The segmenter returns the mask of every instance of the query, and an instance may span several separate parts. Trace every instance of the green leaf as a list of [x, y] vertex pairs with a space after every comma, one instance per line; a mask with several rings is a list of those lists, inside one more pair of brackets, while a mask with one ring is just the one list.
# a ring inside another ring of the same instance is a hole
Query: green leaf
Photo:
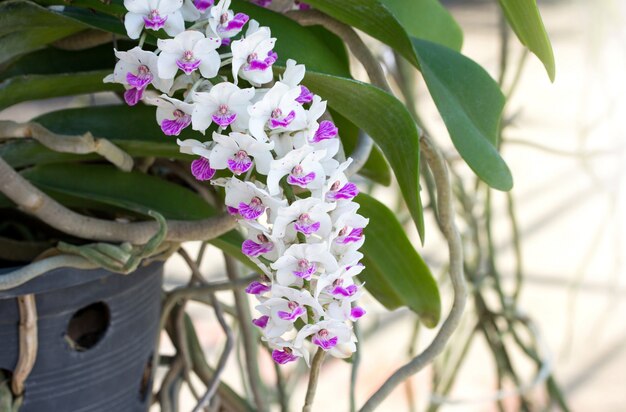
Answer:
[[270, 27], [272, 36], [277, 38], [275, 48], [278, 58], [276, 65], [284, 67], [287, 59], [292, 59], [302, 64], [309, 70], [346, 77], [350, 77], [349, 65], [345, 53], [345, 49], [341, 49], [341, 42], [333, 35], [327, 32], [320, 36], [320, 28], [310, 28], [304, 27], [283, 15], [241, 0], [234, 0], [231, 9], [248, 14], [250, 18], [259, 21], [261, 25]]
[[366, 240], [362, 248], [364, 259], [365, 269], [359, 277], [365, 282], [365, 286], [373, 296], [389, 309], [394, 309], [405, 305], [419, 315], [422, 322], [428, 327], [435, 327], [439, 321], [441, 312], [441, 302], [437, 285], [428, 267], [412, 245], [403, 228], [392, 211], [375, 199], [365, 194], [361, 194], [355, 199], [360, 205], [359, 213], [370, 219], [369, 223], [364, 232]]
[[461, 49], [463, 42], [463, 34], [461, 28], [448, 11], [438, 0], [380, 0], [381, 3], [385, 5], [402, 25], [410, 36], [438, 43], [458, 51]]
[[[451, 49], [432, 42], [410, 37], [393, 13], [379, 0], [345, 0], [340, 2], [329, 0], [310, 0], [310, 4], [324, 12], [345, 23], [358, 28], [394, 48], [416, 67], [421, 70], [428, 88], [449, 132], [455, 146], [463, 158], [477, 175], [492, 187], [501, 190], [509, 190], [513, 184], [510, 172], [494, 146], [504, 102], [504, 98], [497, 85], [481, 67], [470, 59]], [[378, 142], [390, 161], [392, 167], [398, 177], [398, 172], [384, 147]]]
[[547, 33], [537, 6], [536, 0], [499, 0], [501, 6], [509, 23], [515, 32], [520, 42], [524, 45], [541, 60], [551, 81], [555, 80], [555, 61], [552, 46]]
[[110, 70], [96, 71], [56, 74], [52, 75], [22, 75], [9, 78], [0, 83], [0, 110], [15, 104], [25, 101], [80, 94], [117, 90], [120, 86], [110, 83], [103, 83], [102, 79], [112, 71]]
[[0, 63], [4, 63], [15, 57], [44, 47], [48, 44], [84, 29], [82, 24], [68, 20], [49, 10], [33, 3], [21, 0], [11, 0], [0, 3]]
[[466, 162], [479, 177], [492, 187], [501, 190], [510, 190], [514, 184], [509, 168], [496, 150], [496, 142], [501, 114], [505, 100], [495, 81], [477, 64], [470, 59], [448, 48], [423, 40], [413, 39], [413, 44], [421, 65], [421, 70], [430, 93], [445, 123], [455, 147]]
[[308, 72], [303, 83], [314, 92], [328, 99], [328, 103], [331, 108], [367, 133], [379, 146], [394, 171], [405, 200], [416, 224], [418, 231], [423, 240], [424, 231], [422, 209], [419, 192], [419, 138], [416, 125], [404, 105], [390, 94], [374, 86], [353, 80], [318, 73]]

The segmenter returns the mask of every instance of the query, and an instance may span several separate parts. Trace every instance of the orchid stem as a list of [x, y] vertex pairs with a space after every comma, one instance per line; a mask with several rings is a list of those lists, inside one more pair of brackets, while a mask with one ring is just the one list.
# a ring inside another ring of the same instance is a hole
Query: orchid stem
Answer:
[[309, 412], [311, 411], [317, 387], [318, 380], [322, 364], [325, 357], [325, 351], [319, 347], [313, 359], [310, 373], [309, 382], [305, 399], [305, 403], [303, 407], [302, 412]]

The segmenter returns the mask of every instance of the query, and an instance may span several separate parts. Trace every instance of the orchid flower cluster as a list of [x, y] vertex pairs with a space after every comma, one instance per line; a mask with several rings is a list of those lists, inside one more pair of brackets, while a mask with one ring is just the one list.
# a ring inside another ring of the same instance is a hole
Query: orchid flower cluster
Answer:
[[[358, 213], [359, 205], [353, 201], [359, 190], [344, 174], [352, 159], [340, 161], [338, 131], [332, 121], [324, 119], [327, 103], [300, 84], [305, 74], [305, 67], [289, 59], [282, 77], [274, 84], [273, 66], [277, 59], [270, 30], [243, 14], [230, 11], [230, 0], [223, 0], [216, 5], [210, 0], [125, 0], [125, 25], [129, 36], [136, 40], [146, 30], [163, 30], [174, 38], [158, 40], [156, 51], [145, 50], [138, 46], [128, 51], [115, 51], [118, 61], [113, 72], [104, 81], [120, 83], [125, 87], [124, 99], [130, 106], [142, 101], [156, 106], [156, 119], [165, 135], [178, 136], [183, 129], [190, 127], [204, 135], [211, 128], [211, 140], [177, 140], [181, 152], [198, 157], [190, 165], [195, 178], [224, 188], [227, 211], [238, 219], [247, 235], [241, 249], [260, 269], [263, 278], [247, 286], [246, 292], [257, 297], [259, 316], [252, 322], [260, 329], [276, 363], [283, 364], [302, 358], [309, 364], [310, 350], [316, 346], [336, 357], [347, 358], [357, 349], [351, 324], [366, 313], [355, 303], [363, 291], [356, 277], [364, 268], [360, 261], [363, 256], [358, 250], [364, 242], [363, 229], [369, 221]], [[147, 90], [151, 86], [163, 94]], [[185, 29], [185, 21], [193, 22]]]

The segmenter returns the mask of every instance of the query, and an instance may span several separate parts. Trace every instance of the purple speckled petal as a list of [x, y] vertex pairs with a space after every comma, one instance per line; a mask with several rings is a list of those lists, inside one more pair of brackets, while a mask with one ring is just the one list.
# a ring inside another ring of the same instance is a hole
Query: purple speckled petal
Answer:
[[256, 326], [262, 329], [266, 327], [268, 323], [270, 317], [265, 315], [258, 318], [252, 320], [252, 323]]
[[214, 0], [194, 0], [193, 2], [195, 6], [200, 12], [204, 12], [205, 11], [214, 4]]
[[335, 200], [345, 199], [350, 200], [354, 198], [354, 197], [358, 195], [359, 191], [356, 185], [352, 183], [348, 182], [342, 188], [337, 191], [329, 191], [326, 195], [326, 199], [330, 201]]
[[248, 171], [251, 167], [253, 162], [249, 156], [242, 158], [231, 158], [227, 160], [228, 167], [234, 174], [239, 175], [244, 173]]
[[242, 245], [242, 252], [246, 255], [252, 257], [257, 257], [263, 254], [267, 253], [273, 249], [273, 244], [268, 242], [268, 243], [259, 244], [251, 240], [245, 240]]
[[299, 358], [290, 351], [289, 352], [285, 351], [281, 351], [277, 349], [275, 349], [272, 353], [272, 359], [277, 363], [283, 365], [290, 362], [294, 361], [298, 359]]
[[221, 42], [221, 46], [230, 46], [232, 40], [229, 38], [222, 38]]
[[320, 124], [314, 136], [310, 141], [313, 143], [316, 143], [325, 140], [331, 139], [336, 137], [338, 133], [338, 130], [334, 123], [330, 121], [324, 120]]
[[320, 347], [325, 350], [328, 350], [337, 345], [338, 339], [339, 338], [335, 337], [328, 339], [318, 336], [320, 335], [315, 335], [315, 336], [312, 340], [312, 342]]
[[133, 106], [136, 105], [143, 95], [143, 89], [132, 88], [127, 90], [124, 93], [124, 99], [129, 106]]
[[312, 274], [314, 274], [317, 270], [317, 265], [313, 263], [308, 266], [305, 270], [301, 271], [293, 271], [292, 273], [296, 276], [303, 279], [308, 280], [311, 278]]
[[365, 315], [366, 313], [365, 309], [361, 308], [363, 307], [356, 306], [355, 307], [351, 309], [351, 312], [350, 317], [354, 320], [358, 319]]
[[269, 121], [270, 128], [286, 127], [295, 119], [296, 115], [295, 110], [291, 110], [288, 115], [282, 118], [270, 118]]
[[189, 75], [199, 67], [201, 63], [201, 60], [190, 61], [186, 61], [178, 59], [176, 62], [177, 66], [186, 74]]
[[267, 64], [271, 66], [273, 64], [277, 61], [278, 57], [277, 53], [274, 51], [272, 50], [268, 52], [267, 56], [264, 61]]
[[306, 86], [300, 85], [301, 92], [297, 99], [296, 100], [297, 102], [302, 104], [311, 102], [312, 101], [314, 96], [313, 94]]
[[150, 17], [143, 17], [145, 25], [145, 27], [156, 31], [160, 29], [164, 26], [168, 16], [161, 17], [157, 15], [158, 16]]
[[223, 115], [219, 114], [213, 114], [211, 117], [214, 122], [219, 126], [223, 128], [227, 127], [229, 125], [234, 122], [237, 116], [237, 113], [227, 113]]
[[318, 231], [320, 227], [320, 222], [314, 222], [310, 224], [304, 224], [296, 222], [294, 224], [294, 229], [299, 232], [303, 233], [306, 237]]
[[198, 180], [203, 181], [210, 180], [215, 174], [216, 170], [211, 167], [208, 159], [202, 157], [195, 160], [191, 163], [191, 171], [194, 177]]
[[295, 5], [297, 6], [299, 10], [310, 10], [311, 8], [312, 7], [308, 4], [303, 2], [295, 1]]
[[299, 317], [303, 315], [306, 311], [303, 307], [299, 306], [292, 311], [293, 312], [278, 311], [277, 313], [280, 319], [291, 321], [293, 322]]
[[135, 88], [140, 89], [144, 89], [153, 79], [153, 75], [149, 71], [144, 74], [136, 75], [130, 72], [127, 73], [126, 78], [129, 85]]
[[277, 55], [274, 51], [270, 51], [267, 56], [264, 60], [252, 59], [244, 69], [245, 70], [256, 70], [263, 71], [269, 68], [274, 64], [277, 59]]
[[257, 281], [254, 281], [248, 285], [245, 290], [245, 292], [249, 294], [258, 295], [266, 292], [270, 290], [270, 287], [262, 283]]
[[254, 220], [258, 218], [258, 217], [262, 215], [266, 208], [261, 204], [257, 206], [253, 206], [253, 205], [241, 202], [238, 210], [240, 215], [245, 219], [250, 220]]
[[308, 184], [314, 180], [316, 175], [313, 171], [307, 174], [307, 175], [299, 177], [293, 176], [291, 173], [287, 178], [287, 182], [292, 185], [296, 185], [301, 187], [306, 188]]
[[191, 121], [191, 116], [185, 115], [179, 118], [171, 120], [171, 119], [164, 119], [161, 125], [161, 128], [165, 135], [172, 136], [178, 136], [183, 129], [190, 125]]
[[243, 13], [238, 13], [224, 26], [220, 26], [218, 29], [219, 32], [227, 32], [233, 30], [239, 30], [249, 21], [249, 16]]

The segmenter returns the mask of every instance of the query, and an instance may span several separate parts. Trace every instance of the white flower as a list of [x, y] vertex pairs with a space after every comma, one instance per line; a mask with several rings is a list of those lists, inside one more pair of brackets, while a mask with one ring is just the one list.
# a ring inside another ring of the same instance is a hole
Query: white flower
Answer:
[[276, 270], [276, 279], [279, 284], [285, 286], [290, 286], [296, 284], [302, 285], [302, 281], [311, 279], [312, 275], [338, 270], [337, 260], [329, 253], [327, 244], [323, 243], [315, 244], [295, 244], [289, 247], [281, 257], [271, 265], [272, 269]]
[[220, 45], [220, 38], [206, 38], [200, 31], [188, 30], [179, 34], [173, 39], [166, 40], [162, 39], [158, 39], [158, 46], [161, 51], [158, 58], [159, 73], [162, 78], [167, 79], [173, 79], [179, 68], [181, 70], [188, 75], [198, 69], [203, 77], [211, 79], [216, 76], [219, 70], [221, 61], [219, 55], [216, 50]]
[[261, 27], [256, 31], [243, 39], [232, 42], [231, 49], [233, 54], [232, 67], [233, 78], [237, 84], [237, 78], [240, 77], [254, 85], [259, 85], [267, 83], [272, 80], [273, 76], [272, 67], [278, 57], [273, 50], [276, 39], [271, 37], [270, 29], [266, 27]]
[[243, 132], [247, 129], [249, 120], [248, 109], [249, 102], [254, 96], [255, 92], [253, 88], [240, 89], [234, 84], [227, 82], [222, 82], [212, 87], [209, 92], [198, 92], [193, 94], [193, 100], [196, 105], [192, 117], [192, 125], [193, 129], [203, 132], [214, 122], [220, 127], [224, 128], [230, 126], [233, 130]]
[[172, 84], [172, 80], [164, 80], [160, 78], [158, 70], [157, 57], [154, 53], [136, 47], [126, 52], [122, 52], [115, 50], [115, 55], [119, 60], [116, 64], [113, 74], [105, 77], [104, 82], [113, 82], [123, 84], [127, 90], [124, 94], [125, 101], [130, 105], [134, 105], [143, 97], [143, 93], [149, 84], [153, 85], [162, 92], [168, 92]]
[[295, 101], [300, 92], [299, 88], [292, 88], [282, 83], [278, 82], [268, 91], [262, 99], [249, 108], [250, 120], [250, 133], [257, 138], [268, 140], [266, 129], [271, 132], [278, 133], [299, 130], [306, 125], [306, 115], [304, 110], [300, 104]]
[[329, 353], [333, 356], [340, 358], [346, 358], [356, 351], [356, 338], [352, 332], [351, 328], [342, 322], [331, 320], [329, 321], [322, 321], [312, 325], [305, 325], [298, 333], [293, 344], [295, 348], [301, 348], [306, 338], [311, 336], [311, 342]]
[[274, 236], [285, 237], [287, 228], [303, 234], [307, 237], [314, 234], [323, 239], [330, 235], [332, 228], [331, 218], [328, 213], [330, 210], [334, 209], [335, 205], [324, 202], [316, 198], [306, 198], [297, 200], [287, 207], [281, 208], [274, 222], [273, 231]]
[[160, 97], [147, 100], [149, 103], [157, 106], [156, 116], [157, 122], [161, 127], [162, 131], [169, 136], [178, 136], [182, 130], [191, 124], [191, 114], [193, 111], [193, 105], [170, 97], [166, 95], [161, 95]]
[[271, 196], [263, 189], [250, 182], [244, 182], [238, 179], [232, 178], [226, 183], [225, 190], [226, 192], [225, 203], [229, 208], [230, 214], [237, 214], [247, 220], [256, 220], [267, 210], [270, 215], [270, 219], [274, 218], [278, 209], [287, 203], [286, 199], [277, 199]]
[[[280, 256], [284, 253], [284, 243], [279, 239], [273, 236], [261, 225], [254, 221], [246, 221], [247, 234], [247, 238], [242, 245], [242, 252], [253, 260], [261, 256], [271, 261], [275, 261]], [[269, 277], [271, 274], [268, 270], [268, 268], [257, 260], [256, 263]]]
[[224, 135], [216, 133], [213, 134], [213, 140], [217, 143], [213, 149], [209, 158], [212, 166], [217, 169], [223, 169], [227, 168], [237, 175], [245, 173], [252, 168], [253, 162], [258, 173], [266, 175], [269, 171], [272, 158], [271, 151], [273, 147], [273, 143], [267, 143], [261, 142], [249, 135], [235, 132], [233, 132], [228, 135]]
[[132, 39], [138, 39], [141, 32], [144, 26], [155, 31], [163, 28], [169, 36], [175, 36], [185, 30], [184, 21], [180, 10], [183, 4], [183, 0], [124, 0], [124, 6], [129, 11], [125, 16], [124, 23], [128, 36]]
[[357, 186], [349, 181], [344, 172], [352, 162], [352, 158], [349, 158], [341, 164], [329, 175], [327, 180], [323, 187], [313, 193], [314, 195], [329, 202], [339, 201], [339, 202], [352, 200], [359, 192]]
[[241, 32], [244, 25], [248, 22], [249, 18], [246, 14], [240, 13], [234, 14], [233, 10], [229, 10], [231, 0], [222, 0], [210, 10], [209, 27], [212, 32], [213, 33], [223, 39], [229, 39]]
[[295, 348], [292, 343], [282, 339], [268, 339], [269, 346], [273, 349], [272, 353], [272, 357], [275, 362], [282, 365], [296, 360], [301, 357], [305, 360], [308, 366], [310, 362], [310, 355], [306, 348]]
[[287, 60], [286, 69], [279, 82], [286, 84], [291, 88], [299, 88], [300, 92], [299, 96], [296, 99], [297, 102], [302, 104], [311, 102], [313, 99], [313, 95], [308, 88], [299, 83], [304, 79], [305, 71], [305, 65], [297, 65], [295, 61], [291, 59]]
[[322, 187], [324, 183], [326, 174], [320, 160], [325, 157], [326, 152], [323, 150], [314, 152], [310, 146], [305, 146], [289, 153], [281, 159], [273, 160], [271, 164], [271, 169], [267, 176], [267, 184], [270, 195], [276, 195], [280, 193], [279, 182], [285, 175], [288, 184], [312, 190], [318, 189]]

